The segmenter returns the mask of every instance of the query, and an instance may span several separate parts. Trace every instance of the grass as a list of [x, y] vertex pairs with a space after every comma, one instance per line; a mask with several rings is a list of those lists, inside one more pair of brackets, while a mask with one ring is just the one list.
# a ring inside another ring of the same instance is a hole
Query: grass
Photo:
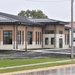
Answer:
[[23, 65], [30, 64], [38, 63], [47, 62], [53, 62], [54, 61], [67, 60], [71, 58], [37, 58], [39, 59], [35, 58], [33, 59], [20, 59], [8, 60], [0, 60], [0, 67], [4, 67], [13, 66]]
[[[71, 58], [37, 58], [39, 59], [35, 58], [33, 59], [22, 59], [8, 60], [0, 60], [0, 67], [14, 66], [22, 65], [31, 64], [37, 63], [48, 62], [58, 61], [63, 60], [67, 60]], [[26, 67], [16, 68], [10, 69], [0, 70], [0, 73], [3, 73], [16, 71], [27, 70], [39, 68], [49, 67], [62, 65], [69, 64], [74, 64], [75, 62], [75, 61], [71, 61], [73, 62], [65, 62], [52, 64], [47, 64], [43, 65], [33, 66]]]
[[50, 67], [63, 65], [70, 64], [74, 64], [75, 62], [63, 62], [65, 63], [61, 63], [49, 64], [44, 65], [34, 66], [27, 67], [17, 68], [12, 69], [0, 70], [0, 73], [12, 72], [19, 71], [28, 70], [40, 68]]

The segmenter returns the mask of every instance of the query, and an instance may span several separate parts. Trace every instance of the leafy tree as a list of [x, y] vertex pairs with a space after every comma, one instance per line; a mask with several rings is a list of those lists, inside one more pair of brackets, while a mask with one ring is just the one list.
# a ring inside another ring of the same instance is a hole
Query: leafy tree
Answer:
[[25, 11], [23, 10], [19, 13], [18, 14], [18, 15], [23, 16], [25, 16]]
[[19, 16], [23, 16], [29, 18], [49, 18], [42, 12], [44, 11], [38, 10], [27, 10], [25, 11], [23, 10], [18, 13]]

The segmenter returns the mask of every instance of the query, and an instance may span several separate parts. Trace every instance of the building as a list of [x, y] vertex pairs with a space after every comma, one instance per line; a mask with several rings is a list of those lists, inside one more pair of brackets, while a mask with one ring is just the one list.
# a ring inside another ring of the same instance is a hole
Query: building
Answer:
[[[67, 22], [69, 23], [65, 25], [65, 28], [69, 28], [69, 44], [71, 48], [71, 22]], [[73, 22], [73, 45], [75, 48], [75, 22]]]
[[0, 12], [0, 49], [26, 49], [24, 50], [31, 49], [46, 48], [69, 48], [69, 40], [68, 42], [69, 36], [68, 38], [69, 34], [69, 29], [67, 28], [65, 28], [65, 24], [67, 24], [67, 22], [59, 21], [60, 20], [46, 19], [30, 19], [23, 17], [13, 15]]

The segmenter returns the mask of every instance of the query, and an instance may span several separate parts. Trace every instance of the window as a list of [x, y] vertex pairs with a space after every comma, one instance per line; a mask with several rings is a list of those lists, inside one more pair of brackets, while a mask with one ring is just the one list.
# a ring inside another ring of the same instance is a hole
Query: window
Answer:
[[54, 45], [54, 38], [51, 38], [51, 44]]
[[69, 43], [69, 34], [67, 34], [67, 46]]
[[72, 32], [75, 33], [75, 31]]
[[28, 31], [28, 44], [32, 44], [32, 32], [30, 31]]
[[18, 44], [21, 44], [21, 31], [18, 31]]
[[45, 30], [45, 34], [54, 34], [54, 30]]
[[24, 44], [24, 31], [22, 31], [22, 44]]
[[65, 34], [65, 44], [68, 45], [69, 43], [69, 34]]
[[41, 32], [36, 32], [36, 44], [41, 44]]
[[3, 44], [12, 44], [12, 31], [10, 30], [7, 30], [3, 31]]
[[45, 38], [45, 45], [48, 45], [49, 41], [49, 39], [47, 38]]
[[63, 31], [59, 31], [59, 34], [63, 34]]
[[73, 42], [75, 42], [75, 38], [73, 38]]

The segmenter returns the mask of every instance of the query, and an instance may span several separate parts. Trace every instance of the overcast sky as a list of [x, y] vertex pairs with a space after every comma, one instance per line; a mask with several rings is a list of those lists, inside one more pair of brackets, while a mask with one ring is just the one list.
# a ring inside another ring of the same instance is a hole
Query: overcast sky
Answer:
[[[50, 19], [54, 19], [66, 21], [70, 21], [71, 16], [70, 18], [71, 14], [71, 0], [0, 0], [0, 12], [2, 12], [16, 15], [22, 10], [27, 10], [28, 9], [33, 10], [37, 9], [36, 10], [38, 9], [43, 11]], [[75, 11], [75, 0], [74, 2], [74, 13]], [[75, 20], [75, 13], [74, 15], [74, 22]]]

